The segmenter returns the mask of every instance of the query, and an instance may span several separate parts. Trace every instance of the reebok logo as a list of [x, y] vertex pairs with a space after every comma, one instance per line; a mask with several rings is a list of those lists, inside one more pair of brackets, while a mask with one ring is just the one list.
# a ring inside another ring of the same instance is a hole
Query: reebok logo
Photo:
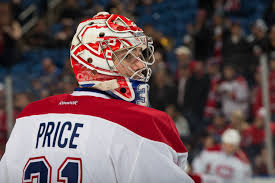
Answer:
[[78, 101], [60, 101], [58, 105], [77, 105]]

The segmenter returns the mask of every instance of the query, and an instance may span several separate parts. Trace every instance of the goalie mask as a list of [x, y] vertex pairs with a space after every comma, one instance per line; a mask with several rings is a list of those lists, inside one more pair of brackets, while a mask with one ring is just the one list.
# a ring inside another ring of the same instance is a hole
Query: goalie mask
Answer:
[[143, 33], [142, 29], [136, 26], [136, 24], [127, 18], [122, 16], [105, 12], [101, 12], [91, 18], [81, 22], [78, 27], [76, 33], [73, 38], [70, 54], [71, 54], [71, 64], [80, 87], [97, 89], [107, 93], [113, 97], [119, 99], [145, 106], [149, 106], [148, 96], [149, 86], [147, 83], [151, 75], [151, 69], [149, 68], [154, 62], [154, 49], [152, 40]]

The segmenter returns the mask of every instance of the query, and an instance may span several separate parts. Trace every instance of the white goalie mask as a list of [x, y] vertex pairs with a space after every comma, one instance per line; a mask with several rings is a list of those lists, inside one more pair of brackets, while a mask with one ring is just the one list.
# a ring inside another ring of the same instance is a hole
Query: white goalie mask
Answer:
[[153, 53], [154, 51], [153, 43], [152, 39], [146, 36], [140, 28], [136, 26], [136, 24], [127, 18], [122, 16], [105, 12], [100, 12], [92, 18], [82, 21], [79, 25], [72, 41], [71, 51], [71, 64], [80, 87], [85, 88], [93, 88], [104, 92], [116, 98], [142, 105], [147, 106], [149, 105], [148, 96], [149, 86], [147, 83], [151, 75], [151, 71], [150, 67], [155, 61]]

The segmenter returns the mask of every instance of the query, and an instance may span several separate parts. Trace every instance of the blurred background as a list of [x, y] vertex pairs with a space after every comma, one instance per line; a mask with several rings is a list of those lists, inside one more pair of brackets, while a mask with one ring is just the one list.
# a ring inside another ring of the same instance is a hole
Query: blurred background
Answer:
[[[156, 62], [153, 66], [153, 76], [150, 81], [151, 88], [150, 99], [152, 107], [167, 112], [175, 122], [182, 140], [189, 152], [189, 160], [190, 164], [202, 149], [214, 147], [221, 142], [221, 135], [226, 129], [231, 128], [237, 129], [242, 136], [241, 147], [249, 158], [253, 171], [253, 177], [264, 176], [270, 177], [275, 174], [274, 166], [275, 153], [272, 152], [272, 142], [275, 138], [275, 83], [275, 0], [128, 0], [8, 0], [0, 0], [0, 159], [4, 151], [6, 142], [14, 120], [23, 108], [31, 102], [53, 95], [65, 93], [71, 93], [77, 84], [69, 62], [69, 53], [70, 43], [75, 32], [76, 27], [81, 20], [92, 17], [99, 11], [105, 11], [125, 16], [136, 22], [154, 41]], [[264, 80], [260, 79], [264, 68], [259, 66], [261, 58], [268, 65], [267, 76], [267, 101], [269, 101], [269, 109], [264, 106], [262, 87]], [[264, 129], [267, 124], [269, 132]], [[7, 101], [13, 101], [11, 106]]]

